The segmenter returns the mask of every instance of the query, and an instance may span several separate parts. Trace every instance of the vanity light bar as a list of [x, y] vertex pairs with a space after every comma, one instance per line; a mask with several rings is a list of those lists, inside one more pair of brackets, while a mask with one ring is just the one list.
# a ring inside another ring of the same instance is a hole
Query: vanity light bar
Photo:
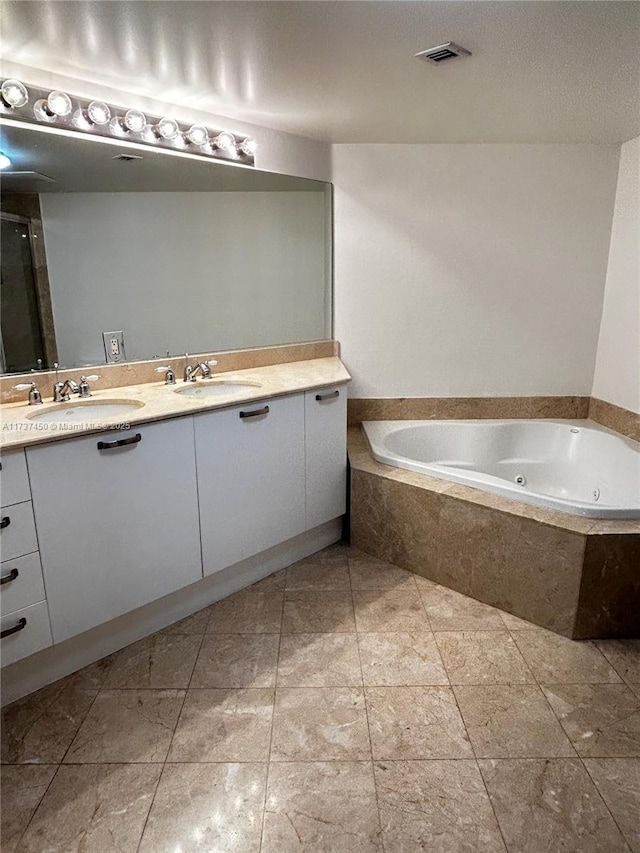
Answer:
[[27, 123], [47, 124], [78, 132], [130, 141], [238, 163], [244, 165], [255, 166], [256, 140], [222, 130], [211, 130], [203, 125], [182, 123], [170, 116], [150, 116], [137, 109], [126, 110], [99, 100], [84, 99], [59, 90], [48, 91], [26, 85], [15, 79], [5, 79], [0, 87], [0, 113]]

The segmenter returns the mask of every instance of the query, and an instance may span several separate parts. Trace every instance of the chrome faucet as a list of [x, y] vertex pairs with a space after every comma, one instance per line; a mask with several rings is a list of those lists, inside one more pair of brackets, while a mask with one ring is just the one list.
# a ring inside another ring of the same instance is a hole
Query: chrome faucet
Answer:
[[[91, 396], [89, 381], [94, 381], [98, 379], [98, 375], [81, 376], [79, 384], [70, 377], [63, 382], [55, 381], [53, 388], [53, 402], [66, 402], [70, 400], [70, 393], [76, 394], [81, 398], [87, 398]], [[56, 380], [58, 373], [58, 366], [57, 362], [54, 366], [56, 373]]]
[[195, 366], [190, 365], [188, 362], [188, 354], [185, 354], [186, 361], [183, 380], [185, 382], [195, 382], [199, 373], [201, 374], [203, 379], [208, 379], [211, 375], [211, 367], [217, 364], [217, 360], [210, 360], [199, 363]]

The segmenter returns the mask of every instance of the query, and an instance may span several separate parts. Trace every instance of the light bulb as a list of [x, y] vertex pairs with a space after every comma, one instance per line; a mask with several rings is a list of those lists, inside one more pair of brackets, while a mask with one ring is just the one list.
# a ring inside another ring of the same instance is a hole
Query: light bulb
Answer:
[[74, 125], [80, 129], [87, 130], [91, 129], [92, 125], [87, 116], [82, 109], [77, 109], [73, 115], [73, 121]]
[[0, 154], [0, 169], [3, 169], [8, 167], [11, 165], [11, 161], [9, 157], [3, 154]]
[[24, 106], [29, 100], [27, 89], [18, 79], [8, 79], [2, 85], [0, 92], [0, 96], [5, 105], [12, 108]]
[[59, 117], [65, 117], [71, 112], [72, 108], [71, 98], [65, 92], [58, 90], [54, 90], [49, 95], [46, 101], [46, 109], [51, 115], [55, 115]]
[[207, 144], [209, 140], [208, 131], [204, 126], [197, 125], [193, 125], [185, 134], [187, 140], [193, 144], [201, 147]]
[[144, 130], [147, 123], [146, 116], [139, 110], [135, 109], [131, 109], [126, 112], [123, 120], [125, 128], [130, 132], [135, 133], [142, 133]]
[[180, 132], [178, 124], [174, 119], [166, 117], [162, 117], [155, 127], [155, 129], [158, 135], [162, 138], [169, 141], [176, 139]]
[[213, 144], [218, 148], [225, 151], [229, 151], [235, 147], [235, 138], [232, 134], [223, 131], [217, 135], [213, 141]]
[[257, 146], [256, 141], [253, 139], [248, 137], [240, 143], [239, 149], [245, 156], [252, 157], [255, 153]]
[[99, 101], [91, 101], [87, 108], [87, 114], [89, 119], [92, 124], [100, 126], [107, 124], [111, 117], [111, 111], [109, 107], [106, 103]]

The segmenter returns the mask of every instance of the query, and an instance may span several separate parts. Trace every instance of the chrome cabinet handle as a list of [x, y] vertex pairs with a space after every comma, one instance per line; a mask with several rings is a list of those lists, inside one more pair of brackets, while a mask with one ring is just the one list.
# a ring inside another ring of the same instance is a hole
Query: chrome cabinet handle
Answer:
[[120, 439], [108, 442], [102, 441], [97, 442], [97, 446], [98, 450], [107, 450], [139, 443], [142, 439], [141, 433], [138, 433], [133, 436], [125, 439]]
[[13, 568], [9, 573], [0, 577], [0, 586], [13, 581], [18, 578], [19, 572], [17, 568]]
[[10, 524], [10, 516], [6, 516], [1, 518], [0, 525], [0, 529], [4, 529], [8, 527]]
[[334, 398], [339, 397], [339, 390], [335, 390], [324, 394], [316, 394], [315, 397], [316, 401], [322, 401]]
[[266, 405], [261, 409], [250, 411], [240, 411], [239, 416], [242, 419], [248, 418], [255, 417], [268, 414], [270, 410], [268, 405]]
[[26, 618], [22, 617], [15, 625], [8, 629], [0, 631], [0, 639], [2, 639], [18, 632], [22, 630], [26, 627], [27, 622]]

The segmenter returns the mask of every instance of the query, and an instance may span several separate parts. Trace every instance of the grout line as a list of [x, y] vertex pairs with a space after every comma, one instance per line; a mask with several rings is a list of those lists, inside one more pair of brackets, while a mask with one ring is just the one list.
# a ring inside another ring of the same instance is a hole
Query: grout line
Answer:
[[[579, 759], [589, 779], [592, 783], [598, 794], [606, 810], [611, 817], [615, 825], [618, 829], [622, 838], [629, 845], [629, 850], [633, 850], [632, 841], [628, 839], [615, 817], [598, 786], [596, 781], [592, 776], [584, 760], [584, 756], [578, 756]], [[604, 758], [604, 760], [609, 760], [608, 758]]]
[[[362, 681], [362, 692], [370, 751], [370, 758], [369, 762], [371, 770], [377, 812], [378, 816], [379, 836], [382, 852], [385, 853], [385, 844], [382, 825], [380, 805], [375, 772], [375, 767], [371, 734], [371, 727], [369, 717], [366, 690], [364, 683], [364, 675], [361, 656], [358, 633], [356, 633], [356, 645], [360, 670], [360, 674]], [[355, 615], [355, 601], [352, 587], [352, 605]]]
[[[273, 736], [275, 716], [275, 709], [277, 693], [278, 672], [279, 668], [282, 638], [282, 630], [284, 614], [284, 595], [281, 610], [280, 630], [274, 675], [272, 709], [269, 743], [266, 762], [266, 773], [264, 786], [263, 809], [262, 821], [260, 835], [259, 849], [262, 850], [264, 833], [266, 820], [268, 788], [269, 784], [270, 771]], [[286, 574], [285, 576], [285, 586], [286, 584]]]

